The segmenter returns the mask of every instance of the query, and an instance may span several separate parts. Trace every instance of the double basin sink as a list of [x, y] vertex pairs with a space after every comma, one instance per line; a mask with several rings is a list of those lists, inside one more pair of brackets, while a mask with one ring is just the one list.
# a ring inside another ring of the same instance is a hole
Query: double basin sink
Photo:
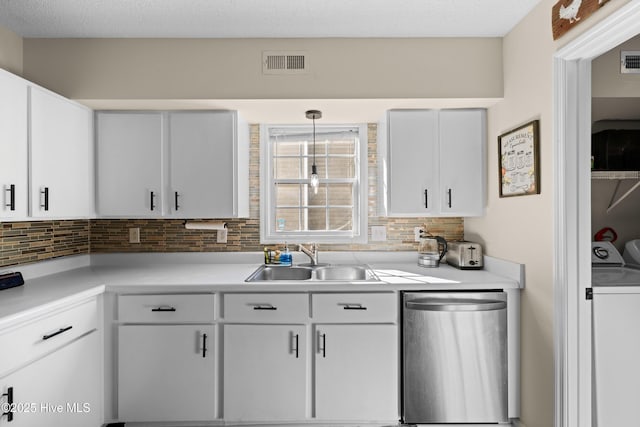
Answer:
[[367, 265], [341, 265], [298, 266], [293, 266], [289, 267], [264, 265], [260, 267], [245, 280], [246, 282], [289, 281], [339, 282], [359, 282], [380, 281], [374, 272]]

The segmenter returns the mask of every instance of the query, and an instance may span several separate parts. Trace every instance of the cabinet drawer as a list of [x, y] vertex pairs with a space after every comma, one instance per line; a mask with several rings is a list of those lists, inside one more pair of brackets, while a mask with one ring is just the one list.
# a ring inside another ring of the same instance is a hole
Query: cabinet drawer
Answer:
[[312, 294], [312, 316], [314, 321], [325, 322], [397, 322], [398, 318], [397, 311], [397, 298], [396, 294], [390, 293], [332, 293], [328, 294]]
[[309, 315], [309, 298], [308, 294], [224, 294], [224, 318], [228, 321], [264, 322], [303, 321], [308, 319]]
[[118, 319], [122, 322], [180, 322], [184, 321], [193, 322], [212, 322], [214, 318], [214, 294], [208, 294], [165, 294], [161, 295], [156, 294], [152, 295], [118, 295]]
[[0, 335], [0, 376], [54, 350], [84, 334], [97, 328], [97, 301], [93, 299], [84, 303], [65, 309], [18, 326]]

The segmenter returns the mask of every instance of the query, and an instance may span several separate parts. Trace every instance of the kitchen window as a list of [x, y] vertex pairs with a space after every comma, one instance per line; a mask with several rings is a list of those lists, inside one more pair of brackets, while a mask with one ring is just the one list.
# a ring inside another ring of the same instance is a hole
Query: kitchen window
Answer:
[[289, 242], [296, 243], [315, 242], [338, 243], [366, 242], [367, 234], [367, 129], [366, 125], [316, 125], [315, 160], [320, 181], [317, 193], [308, 185], [314, 158], [313, 135], [312, 126], [286, 126], [264, 125], [261, 130], [262, 165], [261, 170], [261, 242], [266, 243]]

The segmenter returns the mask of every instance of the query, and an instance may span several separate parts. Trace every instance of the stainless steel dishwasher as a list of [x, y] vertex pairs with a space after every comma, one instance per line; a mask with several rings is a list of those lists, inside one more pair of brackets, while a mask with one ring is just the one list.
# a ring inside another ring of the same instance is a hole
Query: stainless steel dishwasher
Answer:
[[499, 423], [508, 422], [507, 387], [507, 300], [505, 292], [404, 292], [403, 297], [403, 417], [403, 422], [411, 424], [446, 423]]

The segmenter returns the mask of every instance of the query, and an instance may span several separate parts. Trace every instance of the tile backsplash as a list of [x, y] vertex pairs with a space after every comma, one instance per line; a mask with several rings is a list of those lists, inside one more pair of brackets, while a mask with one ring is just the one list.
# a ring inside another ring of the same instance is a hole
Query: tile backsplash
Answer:
[[[260, 125], [251, 125], [250, 161], [250, 219], [215, 219], [227, 221], [228, 229], [227, 244], [216, 243], [216, 231], [184, 229], [184, 220], [166, 219], [105, 219], [0, 223], [0, 267], [25, 263], [75, 254], [121, 252], [170, 252], [261, 251], [263, 247], [259, 241], [260, 202], [259, 197]], [[387, 240], [383, 242], [370, 242], [366, 244], [322, 244], [321, 250], [370, 250], [401, 251], [416, 250], [417, 245], [414, 241], [414, 228], [426, 223], [430, 231], [449, 240], [463, 239], [463, 218], [390, 218], [377, 216], [377, 125], [368, 124], [368, 198], [368, 216], [369, 226], [386, 226]], [[140, 243], [129, 243], [129, 228], [140, 228]]]
[[15, 265], [72, 255], [89, 253], [89, 220], [65, 220], [63, 221], [36, 221], [28, 222], [0, 223], [0, 267]]

